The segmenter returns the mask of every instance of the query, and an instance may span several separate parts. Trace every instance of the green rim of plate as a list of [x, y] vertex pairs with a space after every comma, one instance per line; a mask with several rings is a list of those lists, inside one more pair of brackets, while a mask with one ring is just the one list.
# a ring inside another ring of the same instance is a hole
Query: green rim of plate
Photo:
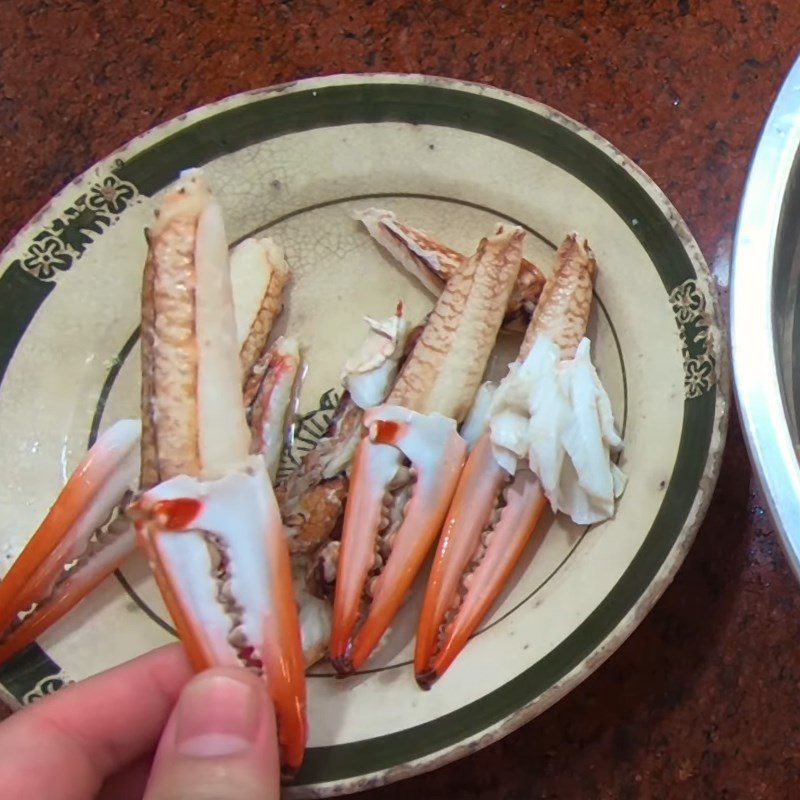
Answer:
[[[222, 101], [150, 132], [102, 162], [145, 195], [152, 195], [174, 179], [180, 169], [200, 165], [251, 144], [295, 132], [347, 124], [394, 122], [452, 127], [494, 138], [531, 152], [567, 171], [601, 197], [628, 225], [656, 267], [670, 301], [683, 286], [710, 285], [708, 271], [697, 248], [674, 209], [648, 178], [610, 145], [575, 122], [539, 104], [483, 87], [427, 77], [382, 75], [316, 79]], [[337, 794], [378, 784], [446, 763], [494, 740], [535, 715], [534, 702], [545, 693], [584, 678], [612, 650], [636, 627], [630, 612], [651, 607], [676, 570], [700, 523], [718, 472], [719, 454], [711, 445], [724, 440], [728, 392], [726, 350], [714, 296], [708, 295], [710, 317], [717, 321], [715, 337], [708, 337], [717, 378], [694, 397], [688, 391], [678, 454], [655, 521], [628, 569], [592, 614], [561, 644], [514, 679], [486, 696], [438, 719], [403, 731], [363, 741], [309, 749], [295, 785]], [[0, 381], [31, 320], [57, 283], [41, 281], [7, 258], [13, 242], [4, 255], [5, 272], [0, 276]], [[20, 700], [43, 675], [58, 673], [58, 667], [35, 645], [0, 671], [0, 682]], [[576, 677], [575, 672], [592, 655], [597, 662]], [[676, 323], [681, 334], [685, 326], [676, 309]]]

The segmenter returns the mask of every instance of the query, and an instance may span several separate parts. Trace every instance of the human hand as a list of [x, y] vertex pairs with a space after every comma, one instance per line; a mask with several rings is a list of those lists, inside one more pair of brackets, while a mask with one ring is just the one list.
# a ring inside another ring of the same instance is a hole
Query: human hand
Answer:
[[262, 682], [242, 669], [214, 669], [193, 677], [181, 648], [175, 645], [162, 648], [124, 665], [59, 691], [0, 723], [0, 790], [4, 796], [54, 800], [174, 800], [276, 800], [279, 796], [279, 769], [274, 711]]

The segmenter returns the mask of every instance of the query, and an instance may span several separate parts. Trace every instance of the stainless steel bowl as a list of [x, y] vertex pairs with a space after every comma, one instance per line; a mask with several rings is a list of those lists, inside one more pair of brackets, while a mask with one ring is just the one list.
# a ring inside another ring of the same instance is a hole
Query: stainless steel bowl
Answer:
[[731, 318], [733, 365], [740, 413], [751, 457], [793, 568], [800, 578], [800, 439], [800, 310], [798, 306], [798, 285], [800, 278], [800, 63], [798, 59], [785, 81], [766, 122], [751, 166], [742, 203], [734, 247], [731, 292]]

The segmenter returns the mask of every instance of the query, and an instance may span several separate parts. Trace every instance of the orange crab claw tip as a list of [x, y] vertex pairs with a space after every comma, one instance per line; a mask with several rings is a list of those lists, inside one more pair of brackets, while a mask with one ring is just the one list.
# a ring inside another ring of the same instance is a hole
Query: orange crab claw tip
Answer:
[[[449, 510], [430, 575], [418, 629], [414, 663], [417, 682], [425, 690], [440, 678], [462, 650], [499, 595], [531, 536], [546, 505], [546, 501], [537, 480], [528, 470], [518, 471], [513, 479], [504, 472], [493, 457], [489, 435], [484, 435], [468, 459]], [[484, 549], [471, 574], [466, 593], [459, 599], [465, 572], [474, 562], [484, 537]], [[490, 526], [490, 519], [502, 491], [502, 505], [499, 520]]]
[[416, 675], [416, 682], [421, 689], [428, 692], [439, 677], [440, 677], [435, 670], [429, 670]]

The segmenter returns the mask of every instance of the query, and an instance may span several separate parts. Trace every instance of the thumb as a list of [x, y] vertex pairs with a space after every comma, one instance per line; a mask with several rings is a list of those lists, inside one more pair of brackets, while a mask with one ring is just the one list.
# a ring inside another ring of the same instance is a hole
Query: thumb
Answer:
[[262, 680], [243, 669], [225, 668], [209, 670], [194, 677], [183, 690], [161, 737], [143, 800], [279, 800], [279, 766], [274, 709]]

